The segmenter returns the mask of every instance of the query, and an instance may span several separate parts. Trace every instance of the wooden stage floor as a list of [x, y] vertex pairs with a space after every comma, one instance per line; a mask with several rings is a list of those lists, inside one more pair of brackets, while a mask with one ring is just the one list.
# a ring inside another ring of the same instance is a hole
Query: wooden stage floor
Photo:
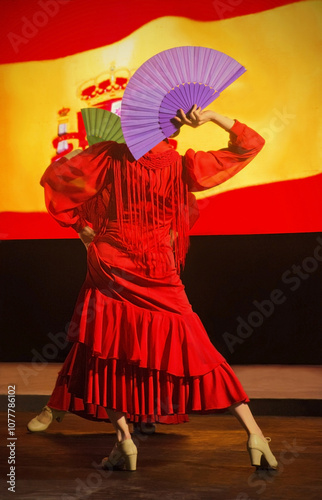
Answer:
[[158, 425], [156, 433], [151, 436], [135, 435], [139, 453], [137, 472], [118, 472], [102, 471], [99, 467], [100, 460], [113, 446], [115, 439], [111, 424], [90, 422], [69, 413], [61, 424], [55, 422], [45, 433], [31, 434], [26, 431], [26, 424], [35, 414], [28, 412], [18, 412], [16, 418], [15, 465], [16, 493], [8, 492], [5, 478], [9, 471], [8, 459], [10, 447], [6, 447], [7, 437], [7, 412], [0, 412], [1, 436], [1, 499], [38, 500], [73, 500], [80, 499], [103, 500], [256, 500], [320, 500], [322, 496], [321, 465], [322, 461], [322, 419], [318, 417], [277, 417], [271, 416], [257, 417], [265, 433], [272, 438], [272, 449], [280, 464], [279, 472], [254, 474], [246, 450], [246, 436], [235, 419], [231, 415], [192, 416], [189, 423], [173, 426]]

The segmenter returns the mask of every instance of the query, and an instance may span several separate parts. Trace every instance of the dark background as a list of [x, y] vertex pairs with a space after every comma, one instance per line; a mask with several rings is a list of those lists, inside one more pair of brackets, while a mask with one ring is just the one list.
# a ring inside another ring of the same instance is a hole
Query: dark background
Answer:
[[[322, 262], [313, 261], [314, 251], [319, 245], [317, 238], [321, 233], [222, 236], [192, 236], [190, 250], [182, 277], [187, 294], [194, 309], [199, 315], [213, 343], [231, 364], [321, 364], [322, 302]], [[86, 251], [79, 240], [15, 240], [0, 242], [1, 276], [1, 348], [0, 361], [36, 361], [63, 362], [69, 348], [63, 348], [63, 337], [86, 272]], [[253, 303], [270, 300], [271, 292], [278, 289], [284, 303], [270, 306], [266, 301], [266, 318]], [[240, 322], [245, 323], [242, 332], [246, 332], [246, 337], [238, 336], [237, 327]], [[292, 266], [300, 266], [303, 274], [294, 281], [295, 272]], [[310, 260], [313, 266], [311, 272], [305, 272], [302, 267]], [[231, 335], [227, 341], [227, 332]]]

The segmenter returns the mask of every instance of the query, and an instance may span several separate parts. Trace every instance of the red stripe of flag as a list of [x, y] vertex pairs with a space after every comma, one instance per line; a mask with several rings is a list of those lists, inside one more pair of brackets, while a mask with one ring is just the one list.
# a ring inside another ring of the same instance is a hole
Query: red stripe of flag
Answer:
[[272, 0], [164, 0], [157, 2], [146, 0], [125, 0], [121, 1], [81, 0], [1, 0], [1, 16], [0, 25], [2, 34], [1, 39], [0, 64], [35, 60], [54, 59], [96, 48], [111, 44], [124, 38], [140, 27], [155, 19], [166, 16], [179, 16], [201, 21], [215, 21], [259, 12], [299, 1]]

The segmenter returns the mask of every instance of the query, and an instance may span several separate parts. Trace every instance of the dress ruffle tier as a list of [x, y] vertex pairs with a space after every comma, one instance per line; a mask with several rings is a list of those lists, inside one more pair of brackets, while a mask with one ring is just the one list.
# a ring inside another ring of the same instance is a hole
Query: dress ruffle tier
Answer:
[[76, 308], [69, 327], [69, 340], [75, 340], [86, 345], [93, 356], [104, 359], [116, 359], [136, 365], [141, 368], [163, 371], [178, 377], [190, 377], [204, 375], [225, 361], [224, 357], [214, 348], [198, 316], [192, 311], [184, 314], [162, 311], [154, 311], [136, 306], [130, 303], [108, 297], [96, 289], [88, 289], [84, 288], [80, 294]]
[[188, 413], [196, 412], [201, 413], [220, 411], [238, 402], [249, 401], [246, 394], [234, 373], [221, 354], [214, 348], [198, 316], [193, 312], [184, 315], [143, 309], [124, 302], [107, 297], [98, 290], [84, 287], [80, 294], [70, 326], [69, 337], [72, 341], [77, 331], [77, 337], [59, 375], [54, 392], [48, 404], [54, 408], [67, 410], [89, 419], [108, 421], [107, 408], [125, 412], [129, 421], [138, 422], [180, 423], [188, 420]]

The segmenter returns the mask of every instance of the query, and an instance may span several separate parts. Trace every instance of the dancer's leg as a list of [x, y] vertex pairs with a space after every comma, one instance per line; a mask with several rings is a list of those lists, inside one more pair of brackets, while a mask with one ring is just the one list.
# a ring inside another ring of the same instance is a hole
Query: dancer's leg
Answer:
[[251, 434], [256, 434], [264, 439], [265, 439], [263, 434], [260, 428], [254, 418], [249, 407], [247, 403], [239, 403], [234, 405], [229, 408], [230, 412], [235, 416], [244, 428], [249, 436]]
[[114, 446], [113, 450], [108, 457], [103, 458], [102, 463], [102, 467], [107, 470], [111, 467], [120, 467], [124, 463], [125, 469], [133, 471], [136, 470], [137, 456], [137, 448], [132, 439], [126, 419], [126, 413], [116, 411], [111, 409], [107, 409], [107, 413], [111, 422], [113, 425], [116, 432], [118, 441]]
[[265, 438], [260, 428], [256, 422], [252, 414], [248, 405], [244, 403], [240, 403], [230, 407], [230, 411], [237, 418], [248, 434], [247, 448], [249, 453], [252, 466], [261, 467], [262, 463], [262, 455], [266, 461], [266, 466], [264, 460], [264, 467], [268, 466], [269, 469], [277, 469], [278, 463], [275, 457], [271, 451], [268, 443], [271, 438]]
[[111, 409], [107, 409], [107, 413], [110, 420], [113, 425], [117, 435], [117, 439], [119, 443], [127, 439], [131, 439], [131, 435], [129, 429], [126, 419], [126, 414], [122, 412], [116, 411]]

